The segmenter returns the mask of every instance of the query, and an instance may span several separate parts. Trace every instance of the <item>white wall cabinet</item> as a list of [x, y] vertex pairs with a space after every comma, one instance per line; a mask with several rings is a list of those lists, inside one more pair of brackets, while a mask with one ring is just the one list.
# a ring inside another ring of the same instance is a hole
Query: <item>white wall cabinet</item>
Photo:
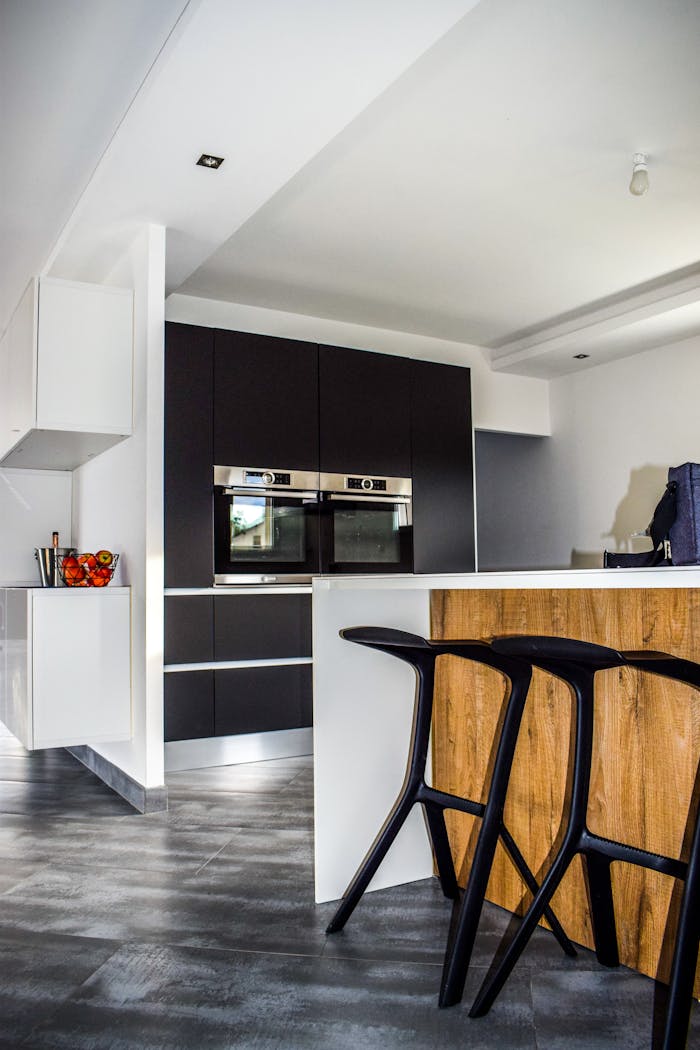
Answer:
[[0, 588], [0, 720], [29, 750], [131, 739], [130, 588], [115, 587], [97, 590], [77, 588]]
[[133, 294], [131, 290], [41, 277], [30, 282], [0, 345], [0, 461], [4, 466], [72, 470], [132, 433]]

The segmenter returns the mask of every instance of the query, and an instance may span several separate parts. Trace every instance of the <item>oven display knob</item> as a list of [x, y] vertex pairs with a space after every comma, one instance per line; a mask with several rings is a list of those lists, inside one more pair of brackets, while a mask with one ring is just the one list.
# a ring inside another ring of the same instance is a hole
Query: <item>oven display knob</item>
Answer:
[[261, 476], [262, 481], [266, 485], [273, 485], [275, 481], [275, 474], [269, 471], [264, 471]]
[[364, 491], [372, 490], [373, 486], [373, 481], [369, 478], [363, 478], [361, 482], [361, 486]]

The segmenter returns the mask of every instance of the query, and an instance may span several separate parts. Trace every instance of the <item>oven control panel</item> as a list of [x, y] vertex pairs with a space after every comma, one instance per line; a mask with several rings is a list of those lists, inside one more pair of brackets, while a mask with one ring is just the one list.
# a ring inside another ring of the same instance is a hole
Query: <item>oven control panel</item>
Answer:
[[349, 490], [363, 491], [367, 492], [372, 491], [376, 491], [387, 492], [387, 484], [386, 479], [363, 477], [347, 477], [346, 482], [346, 488]]
[[287, 472], [277, 472], [269, 470], [246, 470], [244, 473], [244, 479], [246, 484], [254, 484], [268, 486], [291, 486], [291, 473]]

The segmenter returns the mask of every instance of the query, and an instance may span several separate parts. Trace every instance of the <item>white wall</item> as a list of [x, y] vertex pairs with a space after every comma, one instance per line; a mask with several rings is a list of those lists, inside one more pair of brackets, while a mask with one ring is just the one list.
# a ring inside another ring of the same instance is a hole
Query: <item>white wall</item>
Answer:
[[566, 494], [557, 511], [557, 533], [573, 558], [604, 549], [646, 549], [648, 544], [629, 546], [629, 532], [645, 528], [665, 486], [668, 467], [700, 459], [700, 429], [698, 406], [700, 383], [700, 338], [696, 337], [553, 381], [551, 387], [554, 439], [551, 444], [553, 484]]
[[377, 328], [257, 307], [176, 294], [172, 294], [166, 302], [166, 320], [324, 343], [471, 367], [473, 420], [475, 429], [543, 436], [550, 433], [549, 385], [546, 380], [492, 372], [485, 351], [475, 346], [398, 331]]
[[129, 742], [105, 745], [94, 749], [145, 787], [162, 786], [164, 773], [162, 662], [163, 658], [163, 532], [162, 519], [163, 463], [162, 440], [163, 418], [163, 353], [165, 228], [151, 225], [142, 229], [127, 254], [104, 283], [134, 288], [134, 435], [73, 472], [73, 541], [82, 551], [106, 548], [121, 554], [116, 580], [132, 587], [132, 681], [133, 739]]
[[[541, 562], [531, 567], [585, 567], [601, 564], [602, 550], [643, 550], [649, 547], [648, 539], [630, 541], [629, 533], [645, 528], [663, 491], [669, 466], [700, 460], [700, 427], [697, 401], [700, 388], [700, 338], [696, 337], [551, 381], [552, 436], [533, 457], [520, 459], [517, 488], [504, 472], [492, 480], [499, 493], [491, 508], [491, 522], [499, 513], [521, 521], [530, 535], [548, 536], [549, 547]], [[490, 560], [527, 567], [507, 549], [491, 550]], [[522, 492], [540, 494], [536, 503], [527, 500]], [[514, 542], [513, 532], [502, 539], [503, 545]], [[488, 484], [482, 472], [477, 485]]]
[[70, 472], [15, 469], [0, 469], [0, 586], [39, 584], [38, 567], [33, 553], [35, 547], [51, 546], [53, 531], [59, 531], [60, 546], [71, 546], [71, 486], [72, 476]]

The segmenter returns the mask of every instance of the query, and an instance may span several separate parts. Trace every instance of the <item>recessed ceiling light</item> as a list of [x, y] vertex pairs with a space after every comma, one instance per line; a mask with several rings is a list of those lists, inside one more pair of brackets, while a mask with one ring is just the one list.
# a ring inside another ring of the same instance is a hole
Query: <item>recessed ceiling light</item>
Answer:
[[579, 360], [581, 360], [586, 359], [590, 357], [590, 355], [586, 353], [580, 353], [575, 355], [574, 354], [574, 359]]
[[201, 166], [212, 169], [218, 169], [224, 161], [224, 157], [219, 157], [207, 154], [202, 154], [196, 163]]

